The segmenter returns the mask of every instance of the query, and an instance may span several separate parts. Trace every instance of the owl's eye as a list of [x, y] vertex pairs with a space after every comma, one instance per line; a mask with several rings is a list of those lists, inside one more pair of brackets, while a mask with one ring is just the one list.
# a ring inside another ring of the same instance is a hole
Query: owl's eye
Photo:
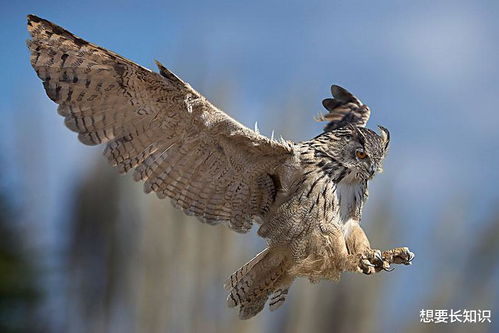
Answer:
[[364, 159], [368, 156], [367, 155], [365, 152], [358, 150], [360, 151], [356, 151], [356, 156], [360, 159]]

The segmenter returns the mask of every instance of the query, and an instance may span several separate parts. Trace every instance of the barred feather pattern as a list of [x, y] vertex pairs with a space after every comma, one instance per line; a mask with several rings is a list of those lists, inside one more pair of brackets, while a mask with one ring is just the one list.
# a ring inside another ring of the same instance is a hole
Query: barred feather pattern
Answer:
[[275, 248], [271, 250], [267, 249], [263, 251], [229, 277], [225, 284], [225, 289], [229, 291], [227, 299], [227, 303], [229, 307], [239, 306], [239, 315], [240, 319], [247, 319], [252, 317], [262, 310], [271, 295], [272, 297], [268, 307], [272, 310], [276, 310], [284, 302], [287, 292], [287, 288], [291, 283], [293, 279], [287, 272], [291, 263], [286, 255], [286, 251], [280, 251]]
[[[322, 103], [330, 111], [320, 119], [330, 121], [323, 133], [312, 140], [296, 143], [268, 138], [242, 125], [218, 109], [200, 94], [158, 62], [159, 73], [155, 73], [115, 53], [93, 44], [46, 20], [29, 14], [28, 21], [30, 60], [50, 99], [59, 105], [58, 110], [68, 128], [77, 133], [80, 141], [87, 145], [105, 144], [104, 157], [121, 173], [133, 172], [134, 181], [143, 181], [145, 193], [154, 192], [160, 198], [170, 198], [174, 205], [210, 224], [224, 223], [236, 232], [247, 232], [255, 221], [259, 224], [258, 235], [266, 239], [268, 247], [230, 276], [224, 286], [228, 292], [227, 305], [238, 308], [240, 319], [248, 319], [260, 312], [268, 301], [270, 311], [282, 306], [295, 277], [307, 277], [313, 282], [322, 279], [338, 279], [342, 271], [368, 271], [373, 267], [363, 265], [363, 253], [349, 253], [344, 232], [346, 225], [353, 221], [360, 222], [363, 204], [367, 198], [367, 181], [379, 170], [390, 140], [389, 131], [381, 126], [381, 136], [365, 127], [371, 110], [345, 89], [333, 85], [331, 89], [334, 99], [327, 99]], [[408, 264], [414, 256], [407, 248], [400, 248], [386, 254], [387, 261]], [[371, 260], [375, 259], [366, 236], [356, 224], [356, 248], [368, 250]]]
[[370, 116], [371, 111], [369, 107], [361, 102], [359, 99], [342, 87], [335, 85], [331, 85], [331, 93], [334, 98], [328, 98], [323, 100], [322, 104], [329, 112], [324, 115], [320, 115], [315, 119], [318, 121], [329, 121], [324, 130], [329, 131], [341, 128], [348, 124], [353, 124], [360, 127], [366, 126]]
[[107, 144], [104, 153], [109, 162], [123, 173], [134, 169], [134, 179], [144, 181], [145, 192], [154, 191], [161, 198], [170, 197], [175, 205], [211, 224], [224, 223], [236, 231], [245, 232], [251, 228], [254, 218], [265, 216], [274, 199], [276, 190], [271, 177], [279, 165], [293, 154], [292, 144], [284, 141], [278, 142], [262, 136], [238, 123], [215, 107], [187, 84], [157, 62], [160, 73], [155, 73], [112, 52], [83, 40], [64, 29], [46, 20], [30, 15], [28, 19], [28, 29], [32, 37], [27, 43], [31, 53], [31, 64], [42, 81], [48, 96], [59, 105], [58, 112], [65, 117], [65, 124], [71, 130], [77, 132], [81, 142], [88, 145]]

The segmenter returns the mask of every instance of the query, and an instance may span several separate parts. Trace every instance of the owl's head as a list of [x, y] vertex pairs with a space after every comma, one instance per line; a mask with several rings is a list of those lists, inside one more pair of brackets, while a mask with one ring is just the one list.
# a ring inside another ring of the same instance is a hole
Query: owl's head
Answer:
[[376, 172], [382, 172], [382, 163], [388, 149], [390, 138], [389, 130], [379, 125], [380, 130], [380, 134], [366, 128], [352, 125], [347, 126], [330, 132], [335, 137], [337, 141], [333, 146], [333, 154], [336, 160], [341, 163], [350, 170], [357, 179], [372, 179]]

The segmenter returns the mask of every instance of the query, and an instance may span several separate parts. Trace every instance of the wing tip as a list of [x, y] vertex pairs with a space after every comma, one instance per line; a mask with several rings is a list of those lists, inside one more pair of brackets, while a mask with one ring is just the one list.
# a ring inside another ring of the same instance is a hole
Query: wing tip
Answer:
[[27, 17], [27, 27], [29, 32], [31, 33], [34, 28], [35, 25], [38, 24], [43, 21], [43, 19], [33, 14], [28, 14]]
[[353, 101], [355, 102], [356, 97], [349, 91], [346, 89], [338, 85], [333, 84], [331, 87], [331, 93], [335, 99], [336, 99], [341, 102], [347, 103], [348, 102]]
[[40, 22], [42, 19], [39, 17], [33, 14], [29, 14], [27, 15], [28, 25], [31, 22]]
[[34, 24], [41, 24], [45, 26], [45, 27], [50, 26], [48, 27], [53, 27], [57, 26], [53, 23], [36, 15], [32, 14], [28, 14], [27, 17], [27, 21], [28, 29], [32, 28]]
[[33, 14], [27, 14], [27, 22], [28, 30], [34, 39], [45, 39], [49, 38], [53, 34], [61, 36], [66, 39], [73, 41], [77, 46], [81, 47], [90, 44], [89, 42], [75, 35], [69, 31], [62, 27], [52, 22], [42, 18]]

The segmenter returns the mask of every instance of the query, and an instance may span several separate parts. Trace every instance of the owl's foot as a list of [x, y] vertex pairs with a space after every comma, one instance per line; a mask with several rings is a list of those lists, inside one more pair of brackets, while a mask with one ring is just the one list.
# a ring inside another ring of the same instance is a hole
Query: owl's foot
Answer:
[[380, 250], [370, 249], [364, 252], [360, 259], [359, 266], [360, 271], [368, 275], [378, 272], [382, 270], [387, 271], [392, 271], [395, 269], [390, 266], [392, 264], [399, 264], [410, 265], [415, 256], [406, 246], [401, 248], [397, 248], [390, 250], [384, 251], [382, 254]]
[[410, 265], [415, 256], [413, 252], [412, 252], [406, 247], [400, 247], [402, 248], [397, 248], [390, 250], [384, 251], [382, 255], [383, 257], [383, 261], [385, 261], [389, 263], [399, 264]]
[[[384, 262], [381, 251], [377, 250], [369, 249], [364, 252], [360, 258], [359, 267], [360, 271], [365, 274], [369, 275], [374, 273], [378, 271], [384, 267]], [[388, 267], [389, 269], [389, 264]]]

